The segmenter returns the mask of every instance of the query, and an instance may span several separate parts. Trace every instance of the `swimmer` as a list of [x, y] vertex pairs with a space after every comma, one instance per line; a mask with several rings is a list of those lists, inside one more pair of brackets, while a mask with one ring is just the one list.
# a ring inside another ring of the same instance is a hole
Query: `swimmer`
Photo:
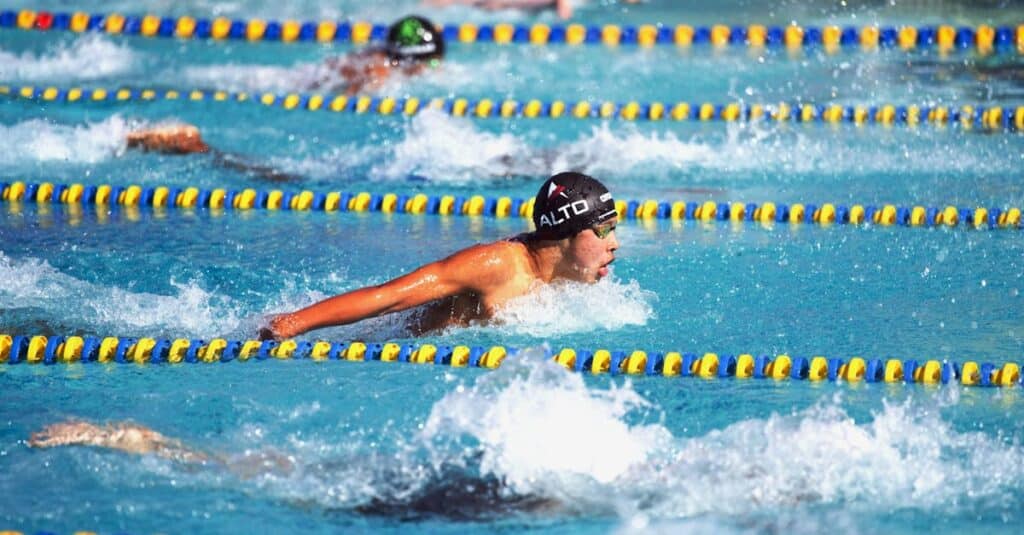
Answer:
[[445, 42], [442, 34], [433, 23], [420, 16], [411, 15], [402, 18], [390, 26], [385, 44], [342, 57], [328, 59], [325, 64], [329, 72], [307, 87], [312, 90], [343, 91], [350, 96], [368, 89], [377, 89], [393, 74], [397, 72], [407, 77], [413, 77], [440, 66], [445, 54]]
[[[325, 63], [329, 73], [310, 85], [309, 89], [333, 91], [341, 90], [350, 95], [379, 87], [396, 71], [407, 77], [418, 75], [440, 65], [445, 53], [444, 37], [431, 22], [419, 16], [405, 16], [390, 27], [385, 44], [347, 56], [329, 59]], [[129, 133], [126, 138], [127, 148], [173, 155], [181, 155], [211, 153], [214, 157], [215, 163], [223, 167], [244, 172], [274, 182], [295, 182], [298, 178], [267, 166], [254, 164], [239, 156], [218, 151], [206, 143], [195, 126], [184, 124], [147, 128]]]
[[[68, 420], [48, 425], [30, 435], [26, 445], [36, 449], [75, 446], [93, 447], [138, 455], [152, 455], [178, 463], [185, 469], [209, 468], [214, 471], [222, 470], [244, 480], [268, 476], [288, 477], [304, 470], [311, 477], [322, 476], [329, 481], [334, 464], [348, 466], [351, 461], [319, 462], [303, 466], [300, 460], [272, 449], [250, 450], [237, 454], [201, 451], [144, 426], [131, 422], [117, 422], [99, 425], [79, 420]], [[508, 514], [518, 511], [537, 513], [555, 513], [561, 509], [560, 503], [550, 498], [512, 493], [494, 476], [473, 477], [459, 471], [446, 470], [442, 466], [423, 486], [409, 492], [404, 487], [388, 493], [389, 485], [379, 485], [383, 491], [366, 502], [355, 506], [354, 511], [363, 514], [410, 519], [438, 515], [461, 519], [487, 518], [499, 514]], [[380, 474], [381, 482], [392, 481], [402, 475], [385, 471]]]
[[383, 284], [359, 289], [329, 298], [297, 311], [274, 316], [259, 334], [261, 339], [288, 339], [315, 329], [352, 323], [368, 318], [419, 307], [419, 313], [410, 328], [416, 334], [488, 320], [509, 300], [529, 293], [541, 285], [561, 281], [596, 282], [607, 275], [619, 245], [615, 233], [617, 214], [612, 196], [602, 184], [592, 177], [574, 172], [565, 172], [553, 176], [544, 182], [535, 199], [533, 214], [536, 231], [491, 243], [475, 245]]

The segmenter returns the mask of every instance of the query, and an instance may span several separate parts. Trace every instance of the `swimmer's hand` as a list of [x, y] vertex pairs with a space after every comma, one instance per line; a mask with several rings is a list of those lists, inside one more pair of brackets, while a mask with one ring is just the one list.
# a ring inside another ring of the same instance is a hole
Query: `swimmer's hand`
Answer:
[[131, 132], [126, 137], [127, 147], [169, 154], [188, 154], [209, 152], [210, 148], [202, 139], [197, 127], [190, 125], [171, 125], [151, 128]]
[[279, 314], [270, 318], [267, 325], [258, 330], [258, 340], [274, 340], [281, 341], [295, 336], [303, 332], [298, 327], [297, 323], [292, 314]]
[[276, 340], [277, 339], [273, 331], [268, 327], [261, 327], [258, 331], [257, 336], [258, 341]]

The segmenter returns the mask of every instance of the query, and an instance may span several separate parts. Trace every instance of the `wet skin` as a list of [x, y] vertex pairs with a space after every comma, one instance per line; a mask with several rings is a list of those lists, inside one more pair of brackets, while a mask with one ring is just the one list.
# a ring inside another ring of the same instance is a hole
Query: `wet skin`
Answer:
[[592, 229], [586, 229], [572, 237], [560, 240], [543, 240], [530, 233], [507, 240], [473, 246], [381, 285], [363, 288], [332, 297], [297, 311], [276, 316], [259, 335], [264, 338], [287, 339], [317, 328], [352, 323], [367, 318], [422, 306], [421, 313], [410, 328], [417, 334], [489, 320], [509, 300], [528, 294], [540, 285], [562, 280], [593, 283], [606, 276], [619, 245], [614, 230], [615, 218], [602, 225], [611, 229], [603, 239]]

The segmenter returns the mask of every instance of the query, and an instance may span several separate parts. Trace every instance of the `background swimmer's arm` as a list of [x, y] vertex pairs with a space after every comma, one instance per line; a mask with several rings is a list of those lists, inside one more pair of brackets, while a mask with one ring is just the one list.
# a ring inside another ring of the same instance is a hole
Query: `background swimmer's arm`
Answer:
[[511, 277], [509, 265], [502, 257], [502, 248], [507, 245], [499, 243], [472, 247], [459, 252], [446, 259], [428, 264], [410, 273], [380, 285], [363, 288], [329, 298], [297, 311], [276, 316], [271, 321], [269, 331], [261, 331], [261, 337], [283, 339], [292, 337], [317, 328], [352, 323], [364, 319], [407, 309], [468, 291], [486, 293], [490, 288]]
[[275, 183], [300, 181], [298, 177], [280, 171], [270, 166], [255, 164], [247, 161], [242, 157], [212, 148], [203, 140], [197, 127], [188, 124], [149, 128], [131, 132], [126, 137], [127, 147], [166, 154], [181, 155], [200, 153], [213, 153], [215, 164], [224, 168], [248, 174]]
[[210, 152], [210, 148], [201, 137], [198, 129], [191, 125], [172, 125], [144, 129], [131, 132], [126, 136], [126, 147], [168, 154], [189, 154]]
[[201, 463], [212, 459], [207, 454], [184, 446], [180, 441], [172, 439], [141, 425], [125, 422], [101, 426], [81, 421], [68, 421], [50, 425], [31, 435], [27, 445], [34, 448], [47, 448], [59, 446], [81, 445], [107, 448], [137, 454], [154, 454], [161, 457], [187, 463]]
[[109, 449], [134, 454], [151, 454], [178, 462], [189, 464], [200, 464], [212, 462], [222, 466], [238, 476], [247, 479], [267, 474], [286, 475], [293, 471], [295, 465], [290, 458], [270, 450], [260, 451], [247, 451], [244, 455], [231, 457], [206, 453], [186, 446], [179, 440], [167, 437], [156, 431], [141, 425], [128, 422], [120, 422], [99, 426], [88, 422], [70, 420], [46, 426], [41, 430], [32, 434], [27, 442], [28, 446], [34, 448], [49, 448], [61, 446], [89, 446]]

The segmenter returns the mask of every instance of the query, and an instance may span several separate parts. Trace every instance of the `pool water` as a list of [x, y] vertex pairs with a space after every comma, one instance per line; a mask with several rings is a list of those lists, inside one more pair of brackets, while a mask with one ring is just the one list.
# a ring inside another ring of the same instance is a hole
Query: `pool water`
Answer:
[[[0, 365], [0, 529], [64, 532], [430, 531], [671, 532], [1016, 533], [1024, 517], [1024, 417], [1019, 388], [684, 378], [584, 376], [565, 373], [544, 356], [563, 347], [964, 361], [1019, 362], [1024, 342], [1024, 248], [1019, 230], [630, 221], [619, 225], [620, 250], [609, 281], [552, 286], [513, 302], [494, 322], [413, 339], [404, 327], [405, 314], [318, 331], [309, 338], [523, 347], [497, 371], [369, 362], [268, 361], [209, 365]], [[1009, 207], [1024, 205], [1024, 137], [955, 128], [698, 123], [456, 118], [430, 111], [412, 117], [291, 112], [241, 102], [48, 103], [0, 99], [0, 181], [470, 195], [532, 197], [543, 177], [571, 167], [595, 175], [620, 199]], [[0, 207], [0, 333], [246, 340], [268, 316], [395, 276], [469, 245], [531, 230], [527, 220], [353, 213], [129, 209], [4, 202]], [[375, 94], [392, 96], [637, 101], [837, 102], [843, 104], [1022, 105], [1021, 60], [1015, 53], [980, 56], [972, 52], [783, 50], [496, 46], [454, 44], [444, 67], [419, 79], [395, 79]], [[323, 59], [352, 49], [346, 45], [216, 43], [1, 30], [0, 84], [221, 89], [236, 91], [303, 91]], [[1017, 24], [1022, 11], [1012, 7], [908, 4], [843, 8], [830, 3], [708, 3], [684, 11], [670, 1], [635, 5], [593, 1], [578, 11], [584, 23], [871, 24]], [[29, 449], [24, 442], [32, 431], [68, 419], [139, 422], [221, 459], [201, 466], [85, 448]], [[415, 2], [193, 2], [83, 2], [61, 10], [310, 19], [348, 17], [386, 22], [417, 6]], [[167, 122], [195, 123], [211, 146], [294, 177], [281, 184], [219, 166], [211, 155], [171, 156], [127, 151], [122, 140], [131, 129]], [[440, 22], [556, 22], [551, 14], [423, 9]], [[252, 466], [283, 455], [293, 469], [266, 472]], [[15, 0], [4, 8], [41, 8]]]

